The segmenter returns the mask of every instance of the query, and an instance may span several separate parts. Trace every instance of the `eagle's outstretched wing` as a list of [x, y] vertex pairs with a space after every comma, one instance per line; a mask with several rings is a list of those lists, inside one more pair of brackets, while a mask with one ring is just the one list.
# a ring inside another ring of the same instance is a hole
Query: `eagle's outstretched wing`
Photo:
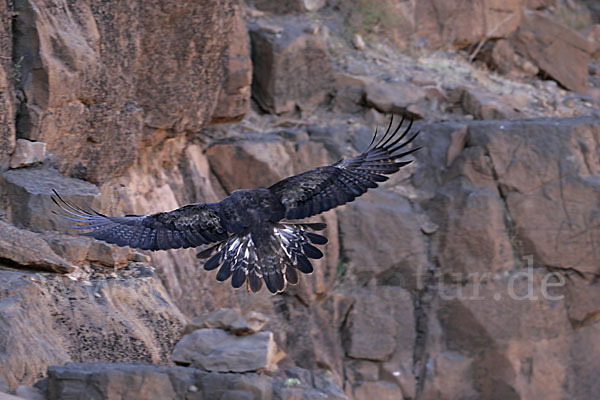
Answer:
[[194, 247], [223, 240], [230, 235], [221, 224], [218, 209], [218, 204], [194, 204], [185, 206], [170, 212], [165, 212], [148, 215], [130, 215], [119, 217], [109, 217], [96, 212], [90, 213], [65, 201], [54, 191], [56, 197], [52, 198], [59, 207], [70, 215], [63, 217], [82, 224], [72, 228], [91, 230], [81, 234], [121, 246], [128, 246], [148, 250], [161, 250]]
[[303, 173], [285, 179], [269, 187], [285, 207], [285, 219], [300, 219], [315, 215], [351, 201], [364, 193], [370, 188], [376, 188], [378, 183], [389, 179], [385, 176], [397, 172], [401, 167], [410, 164], [413, 160], [401, 161], [400, 159], [418, 150], [419, 147], [408, 150], [400, 151], [415, 139], [419, 132], [417, 132], [404, 141], [412, 126], [412, 120], [408, 126], [399, 136], [398, 133], [405, 119], [392, 131], [393, 116], [386, 132], [378, 140], [376, 131], [369, 147], [365, 152], [353, 158], [342, 160], [330, 165], [313, 169]]

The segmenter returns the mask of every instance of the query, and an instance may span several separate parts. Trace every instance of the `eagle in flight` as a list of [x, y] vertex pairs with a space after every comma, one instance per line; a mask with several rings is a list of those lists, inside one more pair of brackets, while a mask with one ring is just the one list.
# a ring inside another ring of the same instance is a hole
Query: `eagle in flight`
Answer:
[[409, 121], [407, 128], [400, 132], [404, 119], [392, 130], [393, 116], [385, 133], [381, 136], [376, 131], [366, 151], [354, 158], [344, 159], [330, 165], [319, 167], [285, 179], [267, 188], [237, 190], [218, 203], [190, 204], [172, 211], [145, 215], [131, 215], [112, 217], [95, 212], [90, 213], [64, 200], [55, 192], [54, 202], [66, 213], [63, 217], [81, 224], [71, 228], [83, 230], [82, 234], [113, 244], [152, 251], [212, 245], [196, 254], [198, 258], [207, 259], [203, 268], [209, 271], [219, 268], [216, 278], [220, 282], [231, 278], [231, 285], [236, 289], [245, 283], [254, 292], [259, 291], [264, 282], [270, 292], [275, 293], [283, 291], [287, 283], [294, 284], [298, 282], [298, 271], [308, 274], [314, 271], [310, 259], [320, 259], [324, 254], [314, 245], [325, 245], [328, 238], [313, 232], [325, 229], [325, 223], [294, 223], [288, 221], [307, 218], [352, 201], [370, 188], [375, 188], [389, 176], [413, 161], [403, 159], [420, 148], [405, 149], [420, 132], [408, 135], [413, 123]]

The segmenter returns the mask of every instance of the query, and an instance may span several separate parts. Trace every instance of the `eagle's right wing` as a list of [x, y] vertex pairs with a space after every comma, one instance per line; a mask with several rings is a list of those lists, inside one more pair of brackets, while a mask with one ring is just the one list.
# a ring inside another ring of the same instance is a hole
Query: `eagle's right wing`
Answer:
[[82, 224], [72, 228], [90, 230], [82, 234], [113, 244], [148, 250], [161, 250], [194, 247], [223, 240], [227, 238], [229, 234], [222, 225], [218, 210], [218, 204], [194, 204], [185, 206], [170, 212], [166, 212], [147, 215], [130, 215], [118, 217], [111, 217], [96, 213], [90, 213], [64, 200], [54, 191], [56, 197], [52, 197], [53, 201], [64, 211], [70, 215], [62, 217]]
[[401, 151], [415, 139], [419, 132], [417, 132], [406, 140], [401, 141], [406, 137], [412, 126], [412, 120], [401, 134], [397, 135], [404, 120], [392, 131], [393, 117], [385, 133], [378, 141], [376, 132], [368, 149], [358, 156], [326, 166], [313, 169], [303, 173], [285, 179], [268, 188], [285, 207], [285, 219], [302, 219], [328, 210], [351, 201], [363, 194], [370, 188], [376, 188], [378, 183], [389, 179], [385, 176], [397, 172], [401, 167], [410, 164], [413, 160], [399, 160], [420, 148]]

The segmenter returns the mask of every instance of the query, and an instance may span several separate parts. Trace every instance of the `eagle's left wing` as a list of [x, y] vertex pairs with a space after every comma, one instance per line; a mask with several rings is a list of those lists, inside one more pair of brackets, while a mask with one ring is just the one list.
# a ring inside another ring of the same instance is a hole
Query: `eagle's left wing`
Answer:
[[387, 181], [388, 177], [384, 176], [397, 172], [401, 167], [410, 164], [413, 160], [400, 160], [404, 157], [418, 150], [418, 148], [400, 151], [415, 139], [419, 132], [402, 141], [406, 137], [412, 126], [412, 120], [404, 131], [397, 135], [405, 119], [392, 131], [393, 117], [384, 135], [378, 139], [376, 131], [371, 144], [365, 152], [353, 158], [342, 160], [330, 165], [316, 168], [280, 181], [269, 188], [277, 197], [285, 207], [285, 219], [300, 219], [315, 215], [351, 201], [364, 193], [370, 188], [376, 188], [379, 182]]

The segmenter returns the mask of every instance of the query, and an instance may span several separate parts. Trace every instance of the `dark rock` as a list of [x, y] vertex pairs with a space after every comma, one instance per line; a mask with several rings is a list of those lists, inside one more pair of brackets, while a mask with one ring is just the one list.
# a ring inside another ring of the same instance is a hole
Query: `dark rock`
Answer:
[[295, 107], [305, 110], [313, 109], [317, 104], [323, 102], [333, 87], [333, 70], [325, 42], [320, 35], [304, 33], [304, 28], [310, 24], [310, 19], [295, 17], [276, 17], [265, 20], [259, 20], [249, 25], [252, 48], [252, 55], [254, 74], [252, 85], [252, 95], [262, 109], [277, 114], [293, 111]]
[[132, 248], [126, 247], [120, 247], [100, 241], [95, 240], [90, 243], [86, 256], [86, 260], [93, 264], [109, 267], [116, 269], [127, 265], [129, 261], [133, 260], [134, 257]]
[[284, 357], [274, 341], [272, 333], [267, 331], [241, 336], [237, 336], [220, 329], [197, 329], [183, 337], [176, 345], [172, 355], [172, 360], [176, 363], [182, 365], [188, 365], [208, 371], [229, 372], [248, 372], [260, 370], [276, 370], [278, 361]]
[[63, 366], [53, 366], [49, 368], [48, 388], [47, 395], [48, 400], [66, 400], [84, 398], [92, 400], [107, 400], [117, 397], [123, 400], [145, 398], [175, 399], [248, 399], [252, 400], [269, 399], [291, 400], [296, 399], [327, 399], [342, 400], [347, 398], [336, 384], [331, 382], [319, 372], [304, 371], [308, 379], [304, 381], [292, 380], [286, 376], [277, 378], [250, 373], [246, 374], [208, 372], [199, 369], [174, 366], [164, 366], [135, 363], [68, 363]]

